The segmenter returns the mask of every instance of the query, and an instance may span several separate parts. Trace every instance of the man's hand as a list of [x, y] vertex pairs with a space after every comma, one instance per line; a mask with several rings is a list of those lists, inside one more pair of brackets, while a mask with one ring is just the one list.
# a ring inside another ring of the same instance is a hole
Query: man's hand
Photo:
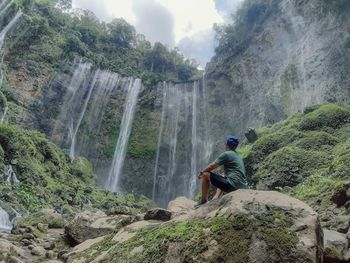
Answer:
[[198, 175], [198, 179], [201, 179], [203, 174], [205, 173], [202, 171], [200, 171]]

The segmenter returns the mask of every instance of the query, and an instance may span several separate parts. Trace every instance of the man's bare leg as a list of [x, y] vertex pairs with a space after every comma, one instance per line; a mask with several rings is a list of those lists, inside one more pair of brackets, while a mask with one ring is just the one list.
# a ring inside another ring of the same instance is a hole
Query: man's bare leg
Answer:
[[201, 203], [206, 203], [208, 200], [208, 195], [210, 183], [210, 173], [208, 172], [204, 172], [201, 177], [202, 181], [202, 190], [201, 199]]
[[213, 198], [212, 199], [212, 200], [216, 200], [216, 199], [220, 198], [221, 194], [222, 194], [222, 190], [218, 188], [217, 188], [216, 192]]

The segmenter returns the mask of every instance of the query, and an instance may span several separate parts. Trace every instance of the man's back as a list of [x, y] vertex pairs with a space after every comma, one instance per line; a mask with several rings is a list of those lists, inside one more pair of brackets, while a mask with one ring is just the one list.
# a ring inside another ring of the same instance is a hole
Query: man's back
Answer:
[[232, 186], [234, 186], [236, 189], [247, 188], [247, 182], [245, 172], [244, 164], [242, 158], [234, 151], [226, 151], [220, 155], [215, 162], [216, 163], [223, 166], [224, 168], [224, 173], [227, 178]]

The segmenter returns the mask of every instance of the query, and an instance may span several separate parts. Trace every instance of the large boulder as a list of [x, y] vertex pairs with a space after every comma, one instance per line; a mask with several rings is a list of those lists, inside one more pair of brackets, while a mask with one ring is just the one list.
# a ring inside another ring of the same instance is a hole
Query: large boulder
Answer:
[[[154, 221], [140, 221], [122, 228], [115, 234], [108, 235], [101, 241], [85, 251], [76, 254], [73, 258], [85, 262], [128, 262], [132, 256], [133, 262], [220, 262], [255, 263], [264, 262], [275, 263], [279, 262], [290, 263], [322, 263], [322, 250], [323, 244], [321, 230], [318, 220], [318, 215], [305, 203], [277, 192], [269, 192], [245, 190], [239, 190], [202, 206], [196, 210], [189, 208], [179, 209], [170, 221], [166, 222]], [[71, 258], [67, 262], [73, 262]]]
[[79, 214], [67, 225], [65, 227], [65, 232], [66, 236], [72, 245], [76, 245], [81, 243], [89, 239], [93, 239], [102, 236], [113, 233], [115, 231], [117, 231], [122, 227], [133, 222], [135, 220], [135, 216], [123, 215], [108, 216], [102, 212], [97, 212], [95, 213], [88, 211]]

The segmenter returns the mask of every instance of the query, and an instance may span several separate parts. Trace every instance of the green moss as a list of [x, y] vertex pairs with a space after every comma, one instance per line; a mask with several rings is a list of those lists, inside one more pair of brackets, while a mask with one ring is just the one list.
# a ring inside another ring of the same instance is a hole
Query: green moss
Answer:
[[312, 131], [303, 134], [303, 138], [292, 143], [296, 146], [306, 150], [312, 150], [319, 151], [332, 149], [339, 141], [337, 138], [323, 131]]
[[133, 123], [132, 131], [130, 137], [127, 155], [133, 158], [150, 159], [154, 158], [157, 150], [158, 130], [158, 121], [160, 118], [160, 116], [154, 116], [150, 108], [146, 109], [140, 110], [136, 113], [135, 119]]
[[[3, 149], [3, 164], [11, 164], [21, 183], [12, 190], [12, 200], [7, 200], [13, 203], [16, 209], [23, 212], [28, 210], [34, 212], [38, 211], [42, 208], [56, 207], [65, 208], [66, 212], [78, 209], [91, 202], [91, 206], [101, 209], [108, 210], [113, 207], [117, 209], [119, 207], [130, 207], [130, 213], [144, 212], [146, 208], [146, 203], [145, 198], [137, 198], [132, 195], [120, 196], [107, 192], [101, 190], [97, 187], [91, 165], [85, 158], [77, 158], [72, 164], [68, 156], [56, 146], [51, 143], [41, 134], [37, 132], [24, 130], [19, 127], [14, 126], [0, 125], [0, 149]], [[5, 187], [7, 183], [0, 181], [0, 187]]]
[[237, 152], [242, 156], [240, 157], [245, 158], [250, 154], [252, 147], [252, 145], [250, 144], [246, 145], [243, 145], [245, 146], [239, 148], [238, 150], [237, 148]]
[[287, 146], [271, 154], [261, 165], [255, 175], [255, 180], [263, 184], [263, 188], [273, 189], [287, 186], [292, 187], [302, 182], [305, 178], [309, 176], [317, 169], [323, 167], [327, 167], [331, 160], [331, 157], [327, 154], [322, 152], [308, 151], [295, 147]]
[[57, 214], [57, 216], [55, 216], [45, 215], [39, 212], [30, 215], [22, 218], [17, 222], [16, 227], [25, 227], [32, 226], [37, 227], [39, 223], [43, 224], [47, 224], [50, 228], [63, 228], [65, 224], [65, 223], [64, 219]]
[[[109, 262], [126, 262], [131, 263], [146, 262], [164, 262], [170, 246], [174, 245], [179, 248], [178, 255], [179, 262], [247, 262], [249, 259], [249, 247], [252, 241], [253, 235], [266, 242], [268, 247], [270, 262], [280, 262], [280, 258], [286, 259], [286, 262], [295, 262], [297, 261], [287, 260], [299, 256], [295, 249], [298, 239], [294, 233], [289, 232], [288, 228], [294, 224], [285, 212], [277, 210], [272, 210], [266, 215], [255, 214], [234, 216], [232, 219], [221, 217], [215, 217], [205, 221], [199, 220], [187, 221], [179, 223], [167, 223], [154, 227], [147, 227], [138, 231], [134, 237], [129, 240], [115, 246], [109, 242], [105, 241], [90, 249], [84, 253], [85, 257], [99, 251], [103, 247], [104, 251], [110, 249], [105, 260]], [[139, 247], [143, 248], [139, 253], [131, 255], [130, 252], [134, 249]], [[214, 250], [212, 255], [206, 257], [204, 253], [210, 248]], [[213, 239], [217, 242], [215, 248], [209, 244]], [[78, 254], [75, 258], [83, 257]]]
[[306, 114], [303, 118], [300, 124], [300, 129], [305, 130], [317, 130], [327, 128], [332, 128], [336, 129], [349, 122], [350, 120], [350, 111], [347, 107], [334, 104], [327, 104], [321, 106], [317, 109], [311, 112]]
[[272, 153], [277, 150], [287, 145], [297, 138], [301, 138], [303, 135], [302, 133], [294, 129], [286, 129], [281, 131], [280, 131], [263, 136], [256, 141], [251, 148], [249, 153], [244, 160], [247, 166], [249, 171], [254, 170], [257, 164], [261, 162], [266, 158]]
[[[292, 192], [292, 195], [299, 199], [308, 203], [313, 207], [320, 204], [318, 203], [326, 201], [329, 205], [330, 196], [332, 192], [344, 182], [344, 179], [337, 178], [330, 176], [325, 173], [319, 173], [309, 177], [304, 181], [300, 184], [295, 187]], [[326, 194], [325, 198], [326, 200], [322, 200], [322, 198]]]

